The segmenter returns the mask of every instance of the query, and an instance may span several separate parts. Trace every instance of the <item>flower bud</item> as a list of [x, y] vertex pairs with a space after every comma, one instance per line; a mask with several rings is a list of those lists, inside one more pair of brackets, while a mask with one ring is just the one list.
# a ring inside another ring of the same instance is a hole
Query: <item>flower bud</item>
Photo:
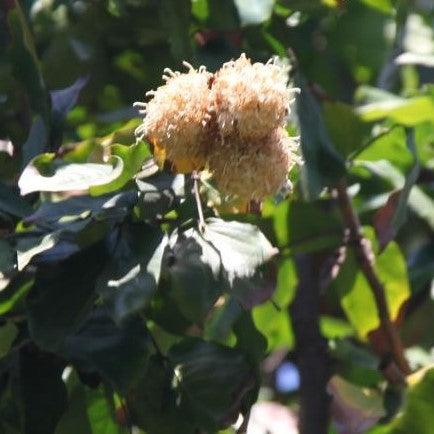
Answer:
[[220, 131], [223, 136], [238, 134], [244, 140], [258, 139], [267, 136], [276, 128], [284, 125], [289, 111], [295, 89], [287, 88], [289, 68], [279, 64], [273, 59], [266, 63], [253, 63], [243, 54], [239, 59], [226, 63], [215, 75], [211, 91], [211, 106], [216, 118]]
[[277, 128], [264, 138], [250, 141], [242, 140], [237, 136], [228, 136], [224, 142], [212, 149], [208, 165], [216, 183], [217, 188], [223, 193], [229, 195], [235, 195], [241, 199], [262, 201], [265, 197], [274, 195], [288, 183], [288, 173], [295, 164], [300, 163], [300, 158], [296, 153], [298, 146], [296, 138], [290, 138], [285, 128]]
[[134, 103], [139, 108], [141, 114], [145, 115], [143, 122], [136, 130], [136, 135], [139, 139], [146, 138], [158, 148], [160, 152], [164, 152], [165, 158], [174, 161], [178, 160], [199, 159], [206, 151], [207, 137], [209, 133], [210, 115], [208, 111], [209, 97], [210, 92], [209, 85], [211, 74], [206, 71], [205, 67], [201, 67], [197, 70], [187, 63], [183, 62], [190, 70], [186, 73], [174, 72], [169, 69], [165, 69], [165, 74], [162, 78], [167, 82], [155, 91], [151, 91], [146, 94], [153, 98], [147, 103]]

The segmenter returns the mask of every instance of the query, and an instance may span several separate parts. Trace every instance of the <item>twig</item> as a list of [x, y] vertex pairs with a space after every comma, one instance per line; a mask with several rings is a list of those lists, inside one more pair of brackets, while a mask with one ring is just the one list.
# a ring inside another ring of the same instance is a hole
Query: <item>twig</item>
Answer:
[[199, 220], [199, 228], [202, 232], [205, 227], [205, 222], [202, 205], [200, 196], [199, 187], [199, 179], [200, 179], [198, 174], [195, 170], [192, 174], [193, 184], [193, 192], [195, 197], [197, 208]]
[[367, 240], [363, 237], [360, 220], [355, 212], [348, 194], [345, 182], [341, 181], [336, 187], [337, 195], [339, 204], [344, 221], [350, 232], [350, 240], [352, 241], [360, 267], [370, 286], [374, 297], [377, 308], [380, 321], [380, 326], [385, 336], [389, 343], [391, 353], [396, 364], [402, 373], [407, 376], [411, 371], [409, 365], [405, 357], [402, 343], [398, 333], [391, 319], [386, 299], [384, 286], [377, 275], [372, 263], [373, 254], [370, 245]]
[[295, 260], [299, 282], [294, 300], [290, 308], [295, 340], [296, 359], [300, 374], [300, 401], [299, 424], [300, 434], [324, 434], [328, 433], [330, 397], [327, 392], [327, 385], [330, 374], [330, 364], [326, 341], [321, 335], [319, 323], [320, 311], [320, 291], [318, 275], [320, 263], [317, 257], [312, 254], [300, 254], [295, 256]]

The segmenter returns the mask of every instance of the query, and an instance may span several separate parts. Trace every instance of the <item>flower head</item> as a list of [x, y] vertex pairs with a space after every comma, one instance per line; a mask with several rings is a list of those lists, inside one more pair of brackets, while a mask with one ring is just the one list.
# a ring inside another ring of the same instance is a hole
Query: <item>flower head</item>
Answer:
[[289, 113], [290, 105], [293, 100], [293, 93], [299, 89], [292, 89], [288, 87], [288, 72], [289, 68], [273, 59], [266, 63], [253, 63], [243, 54], [237, 60], [226, 63], [215, 75], [211, 91], [211, 106], [215, 114], [220, 131], [223, 136], [238, 134], [244, 140], [258, 139], [267, 136], [276, 128], [284, 125], [286, 118]]
[[211, 117], [208, 111], [209, 97], [210, 92], [209, 85], [211, 75], [203, 66], [196, 70], [188, 63], [183, 62], [189, 69], [187, 73], [174, 72], [167, 68], [162, 78], [167, 82], [154, 91], [150, 91], [145, 95], [153, 97], [148, 103], [135, 103], [140, 109], [140, 113], [145, 115], [142, 125], [137, 128], [136, 135], [140, 139], [145, 137], [158, 148], [160, 152], [164, 152], [165, 157], [173, 161], [179, 159], [198, 159], [205, 154], [206, 140], [209, 130]]
[[263, 139], [246, 141], [241, 139], [237, 136], [229, 136], [221, 146], [213, 148], [209, 160], [209, 170], [213, 175], [218, 189], [225, 194], [234, 195], [247, 200], [262, 200], [268, 196], [274, 195], [288, 183], [288, 173], [295, 164], [300, 163], [300, 159], [296, 153], [298, 146], [296, 139], [290, 137], [284, 128], [277, 128]]

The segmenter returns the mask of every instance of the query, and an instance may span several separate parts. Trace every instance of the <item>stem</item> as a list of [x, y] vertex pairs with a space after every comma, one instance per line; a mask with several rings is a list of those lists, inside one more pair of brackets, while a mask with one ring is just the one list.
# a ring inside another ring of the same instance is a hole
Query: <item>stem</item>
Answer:
[[399, 335], [391, 319], [385, 294], [385, 289], [376, 272], [373, 266], [372, 259], [373, 255], [371, 247], [367, 240], [363, 236], [360, 221], [352, 205], [351, 200], [348, 194], [345, 182], [341, 181], [336, 187], [338, 201], [344, 221], [350, 232], [350, 239], [353, 243], [357, 258], [362, 271], [370, 286], [374, 297], [377, 308], [380, 321], [380, 326], [386, 339], [388, 340], [391, 353], [396, 364], [403, 374], [408, 375], [411, 371], [404, 354], [403, 346]]
[[296, 359], [300, 374], [300, 401], [299, 424], [300, 434], [324, 434], [328, 433], [330, 397], [327, 392], [327, 385], [330, 374], [330, 366], [326, 341], [321, 335], [319, 323], [320, 313], [320, 290], [318, 277], [320, 264], [319, 258], [312, 254], [300, 254], [295, 256], [295, 261], [299, 282], [293, 303], [290, 308], [295, 340]]
[[193, 184], [193, 192], [195, 197], [197, 208], [199, 220], [199, 228], [202, 232], [205, 226], [205, 222], [202, 205], [200, 196], [199, 187], [199, 176], [198, 174], [195, 170], [192, 174]]

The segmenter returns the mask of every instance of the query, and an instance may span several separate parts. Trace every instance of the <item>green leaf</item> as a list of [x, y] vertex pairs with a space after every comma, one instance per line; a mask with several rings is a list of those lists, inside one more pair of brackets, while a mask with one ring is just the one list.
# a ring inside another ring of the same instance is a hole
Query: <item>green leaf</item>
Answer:
[[277, 249], [273, 247], [260, 230], [255, 225], [233, 221], [227, 222], [217, 218], [208, 218], [205, 227], [203, 234], [203, 238], [211, 244], [219, 253], [223, 267], [226, 270], [229, 283], [232, 284], [235, 278], [239, 278], [252, 277], [258, 267], [270, 261], [277, 254]]
[[134, 424], [153, 434], [195, 434], [197, 431], [194, 419], [190, 417], [186, 419], [185, 414], [179, 407], [179, 404], [172, 384], [173, 372], [167, 365], [164, 360], [156, 356], [152, 356], [142, 374], [141, 378], [128, 393], [126, 397], [129, 411]]
[[[414, 184], [408, 196], [408, 205], [416, 215], [425, 220], [426, 223], [434, 230], [434, 200], [419, 187]], [[405, 184], [405, 178], [403, 174], [387, 160], [380, 160], [375, 162], [367, 161], [357, 161], [357, 165], [365, 168], [375, 175], [387, 180], [395, 189], [402, 189]]]
[[[23, 411], [22, 434], [53, 434], [56, 426], [66, 408], [67, 400], [66, 389], [62, 379], [63, 364], [51, 354], [34, 351], [25, 350], [20, 352], [18, 369], [19, 375], [17, 380], [21, 407]], [[47, 407], [49, 402], [49, 412]]]
[[159, 282], [163, 255], [168, 240], [161, 231], [145, 225], [133, 225], [123, 228], [115, 235], [118, 239], [110, 261], [98, 279], [97, 290], [102, 297], [111, 307], [115, 321], [120, 323], [130, 316], [144, 309], [157, 288]]
[[20, 197], [16, 189], [9, 187], [4, 184], [0, 182], [0, 211], [4, 212], [13, 216], [22, 218], [26, 216], [32, 212], [32, 208], [24, 199]]
[[253, 318], [256, 328], [267, 338], [267, 352], [271, 352], [276, 350], [283, 349], [291, 350], [294, 345], [294, 336], [288, 310], [286, 308], [280, 309], [269, 301], [259, 306], [256, 306], [252, 311]]
[[[22, 195], [40, 191], [43, 192], [55, 192], [80, 191], [87, 192], [91, 186], [103, 186], [115, 182], [124, 172], [124, 164], [122, 159], [118, 157], [114, 158], [115, 165], [106, 164], [91, 163], [75, 164], [67, 164], [58, 160], [53, 160], [50, 168], [52, 171], [51, 176], [45, 176], [40, 173], [37, 168], [41, 160], [50, 157], [55, 157], [51, 154], [43, 154], [34, 159], [23, 171], [18, 183]], [[101, 187], [102, 190], [101, 194], [106, 191], [105, 187]]]
[[143, 179], [141, 178], [136, 179], [136, 183], [139, 190], [139, 201], [140, 215], [142, 219], [152, 219], [158, 216], [162, 216], [177, 204], [185, 196], [186, 186], [185, 176], [180, 174], [174, 176], [163, 172], [159, 172], [151, 176]]
[[1, 285], [1, 280], [8, 277], [13, 271], [15, 267], [15, 251], [10, 244], [10, 243], [5, 240], [0, 239], [0, 292], [2, 288]]
[[297, 110], [300, 124], [301, 146], [304, 162], [302, 169], [302, 178], [301, 180], [305, 197], [311, 200], [317, 197], [323, 189], [339, 180], [345, 174], [345, 168], [343, 160], [336, 151], [333, 145], [325, 127], [320, 108], [310, 91], [304, 78], [298, 75], [296, 80], [295, 85], [301, 89], [301, 93], [297, 100]]
[[[263, 207], [263, 216], [267, 218], [272, 217], [275, 235], [280, 248], [287, 248], [289, 253], [307, 252], [316, 251], [337, 246], [341, 243], [342, 237], [342, 225], [341, 218], [336, 210], [332, 210], [330, 202], [324, 200], [320, 200], [312, 202], [307, 202], [291, 200], [287, 200], [276, 205], [271, 202], [266, 202]], [[327, 213], [327, 218], [324, 218], [324, 213]]]
[[[370, 285], [361, 271], [355, 254], [352, 250], [348, 250], [346, 259], [334, 284], [340, 296], [341, 305], [349, 320], [357, 332], [360, 338], [365, 339], [370, 331], [377, 329], [380, 324], [376, 305]], [[386, 298], [391, 318], [395, 320], [403, 304], [408, 298], [410, 293], [405, 259], [396, 243], [390, 242], [384, 251], [377, 256], [374, 268], [380, 280], [384, 285]]]
[[183, 233], [176, 232], [170, 236], [170, 248], [165, 255], [163, 274], [170, 288], [167, 293], [187, 320], [200, 324], [213, 306], [220, 295], [223, 287], [221, 263], [218, 251], [196, 229], [192, 228]]
[[24, 167], [34, 158], [38, 155], [46, 151], [48, 147], [49, 143], [49, 139], [48, 134], [47, 127], [43, 119], [39, 114], [33, 120], [28, 136], [25, 142], [22, 146], [22, 151], [21, 166]]
[[362, 0], [362, 2], [366, 4], [366, 5], [378, 10], [386, 14], [391, 14], [394, 12], [394, 8], [392, 3], [391, 0]]
[[320, 317], [320, 322], [321, 334], [328, 339], [341, 339], [352, 336], [354, 333], [354, 329], [347, 321], [337, 318], [330, 316], [324, 315]]
[[[212, 257], [216, 254], [220, 257], [213, 259], [210, 263], [216, 276], [223, 272], [228, 292], [234, 295], [247, 310], [255, 305], [261, 303], [270, 298], [274, 291], [276, 281], [274, 266], [270, 261], [275, 255], [277, 251], [256, 226], [246, 223], [242, 223], [234, 221], [228, 222], [215, 218], [208, 218], [202, 235], [211, 248], [210, 253]], [[216, 268], [218, 259], [224, 269]]]
[[55, 434], [72, 434], [75, 432], [80, 432], [80, 434], [94, 434], [92, 431], [87, 413], [86, 400], [86, 388], [80, 382], [75, 372], [71, 372], [66, 381], [68, 392], [68, 406], [66, 410], [63, 414], [55, 430]]
[[178, 61], [189, 59], [191, 58], [192, 48], [190, 37], [191, 5], [190, 0], [160, 0], [160, 18], [167, 35], [170, 45], [172, 56]]
[[324, 120], [330, 137], [336, 148], [342, 156], [347, 157], [354, 151], [358, 149], [365, 141], [370, 129], [368, 125], [362, 121], [351, 106], [341, 102], [335, 102], [325, 101], [323, 105], [323, 110]]
[[[68, 113], [74, 106], [77, 102], [81, 91], [88, 81], [88, 77], [80, 77], [70, 86], [63, 89], [52, 91], [50, 92], [51, 102], [51, 149], [57, 149], [61, 144], [65, 119]], [[29, 159], [26, 163], [31, 160]]]
[[39, 346], [48, 350], [55, 351], [61, 348], [66, 336], [74, 331], [90, 310], [95, 299], [94, 284], [104, 262], [104, 252], [102, 246], [97, 246], [75, 255], [57, 266], [48, 273], [44, 274], [42, 269], [36, 277], [35, 282], [27, 299], [27, 311], [30, 334]]
[[13, 77], [18, 80], [25, 90], [29, 98], [30, 105], [34, 112], [40, 114], [45, 123], [48, 124], [49, 114], [49, 98], [41, 71], [40, 65], [37, 57], [33, 37], [27, 25], [25, 16], [18, 1], [12, 1], [9, 10], [5, 9], [7, 16], [7, 24], [11, 39], [11, 45], [8, 46], [6, 52], [9, 56], [13, 69]]
[[263, 22], [268, 20], [271, 16], [273, 9], [275, 0], [233, 0], [236, 6], [238, 11], [242, 26], [255, 25], [261, 24]]
[[383, 405], [383, 397], [378, 390], [362, 388], [350, 383], [339, 376], [335, 375], [330, 380], [327, 387], [328, 391], [333, 398], [331, 408], [334, 423], [341, 432], [358, 432], [365, 431], [377, 423], [380, 419], [386, 415]]
[[425, 121], [434, 121], [434, 99], [428, 96], [418, 96], [406, 99], [394, 97], [387, 100], [372, 103], [359, 107], [356, 111], [363, 120], [367, 122], [371, 122], [381, 120], [385, 118], [389, 118], [396, 123], [406, 126], [413, 126]]
[[18, 334], [18, 330], [16, 326], [11, 322], [6, 322], [6, 324], [0, 327], [0, 359], [6, 355], [9, 351], [14, 341]]
[[381, 250], [386, 246], [388, 242], [394, 239], [400, 229], [405, 223], [407, 216], [407, 204], [411, 190], [416, 182], [420, 172], [420, 164], [416, 152], [414, 140], [414, 131], [408, 131], [407, 134], [408, 147], [413, 154], [415, 160], [414, 165], [406, 179], [402, 190], [396, 191], [390, 195], [386, 205], [377, 212], [374, 218], [374, 225]]
[[48, 200], [41, 203], [39, 207], [30, 215], [25, 218], [25, 223], [39, 225], [45, 227], [50, 226], [58, 228], [62, 227], [60, 220], [70, 219], [70, 221], [83, 219], [84, 216], [92, 216], [96, 219], [101, 219], [110, 214], [109, 210], [118, 210], [119, 214], [131, 210], [137, 201], [137, 193], [134, 191], [126, 191], [119, 193], [96, 197], [86, 196], [78, 196], [52, 202]]
[[129, 146], [114, 144], [110, 148], [113, 159], [120, 159], [122, 162], [122, 169], [118, 176], [103, 184], [89, 185], [89, 191], [91, 195], [96, 196], [116, 191], [123, 187], [128, 182], [133, 179], [133, 178], [140, 169], [145, 160], [151, 156], [148, 147], [143, 142], [139, 142], [133, 145]]
[[105, 308], [94, 309], [94, 310], [84, 323], [76, 334], [72, 334], [65, 339], [61, 351], [62, 355], [76, 364], [82, 371], [90, 373], [97, 372], [119, 392], [126, 393], [140, 378], [148, 362], [150, 345], [145, 327], [142, 321], [137, 318], [131, 318], [128, 322], [124, 322], [121, 326], [117, 326], [110, 317], [109, 313]]
[[174, 374], [173, 383], [178, 395], [181, 408], [193, 417], [199, 428], [210, 431], [225, 427], [235, 422], [246, 398], [255, 385], [254, 378], [250, 367], [240, 351], [197, 339], [186, 339], [170, 349], [169, 357], [174, 367]]
[[369, 431], [370, 434], [402, 434], [411, 432], [421, 434], [430, 434], [432, 430], [434, 407], [434, 403], [432, 394], [432, 390], [434, 386], [434, 369], [430, 367], [413, 374], [407, 379], [409, 386], [405, 402], [398, 416], [389, 423]]

